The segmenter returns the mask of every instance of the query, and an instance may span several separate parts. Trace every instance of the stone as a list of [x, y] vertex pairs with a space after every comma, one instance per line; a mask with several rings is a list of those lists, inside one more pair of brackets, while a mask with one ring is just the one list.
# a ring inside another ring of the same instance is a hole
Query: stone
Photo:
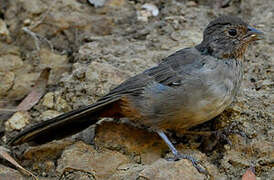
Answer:
[[7, 73], [0, 72], [0, 80], [1, 84], [0, 89], [0, 97], [3, 98], [6, 96], [8, 92], [12, 87], [14, 83], [15, 78], [15, 74], [12, 72], [5, 72]]
[[19, 47], [9, 44], [0, 42], [0, 56], [5, 55], [11, 54], [10, 55], [20, 56], [20, 51]]
[[142, 5], [142, 8], [150, 12], [152, 16], [158, 16], [159, 12], [159, 10], [156, 5], [149, 3], [145, 3], [147, 4]]
[[1, 56], [0, 57], [0, 61], [1, 65], [0, 68], [0, 72], [5, 72], [18, 69], [22, 67], [23, 66], [23, 62], [21, 58], [18, 56], [10, 54], [5, 55]]
[[9, 42], [11, 41], [10, 34], [6, 24], [4, 20], [0, 19], [0, 40], [3, 40]]
[[187, 7], [196, 7], [198, 4], [194, 1], [188, 1], [186, 4]]
[[195, 46], [196, 45], [200, 43], [202, 39], [202, 33], [194, 30], [185, 30], [180, 32], [180, 42], [182, 41], [184, 42], [184, 46], [189, 47]]
[[104, 6], [104, 5], [106, 1], [107, 0], [88, 0], [89, 3], [93, 5], [94, 5], [95, 8], [101, 7]]
[[90, 173], [84, 172], [80, 170], [68, 169], [70, 170], [68, 170], [63, 174], [62, 175], [59, 179], [60, 180], [79, 180], [77, 179], [82, 180], [96, 180], [92, 174]]
[[58, 111], [62, 111], [66, 112], [71, 110], [70, 106], [68, 104], [64, 99], [59, 96], [58, 96], [56, 100], [55, 107], [57, 110]]
[[47, 8], [46, 4], [41, 1], [25, 1], [23, 0], [22, 3], [23, 3], [23, 7], [25, 10], [26, 11], [32, 14], [39, 14], [46, 10]]
[[97, 179], [108, 179], [112, 174], [116, 172], [117, 168], [123, 164], [128, 163], [129, 159], [125, 156], [118, 152], [105, 149], [100, 149], [100, 151], [96, 151], [93, 147], [82, 142], [76, 142], [75, 144], [65, 149], [61, 157], [58, 161], [57, 172], [60, 174], [66, 173], [65, 172], [70, 169], [80, 170], [83, 172], [89, 173], [93, 175]]
[[48, 92], [50, 93], [45, 94], [42, 100], [42, 105], [50, 109], [54, 107], [55, 103], [54, 102], [54, 93], [52, 92]]
[[115, 87], [116, 85], [121, 83], [127, 76], [127, 74], [115, 67], [107, 63], [101, 63], [93, 61], [88, 66], [87, 70], [85, 74], [86, 80], [88, 81], [89, 85], [86, 90], [91, 92], [95, 91], [95, 95], [99, 96], [103, 96], [110, 89]]
[[[233, 143], [234, 141], [233, 147], [227, 151], [226, 152], [224, 157], [222, 161], [223, 163], [228, 162], [234, 165], [234, 166], [243, 167], [249, 167], [251, 162], [250, 163], [250, 159], [253, 159], [252, 162], [253, 165], [266, 164], [270, 163], [274, 161], [274, 145], [273, 143], [258, 139], [253, 139], [250, 143], [246, 144], [238, 140], [240, 139], [240, 138], [236, 136], [233, 137]], [[239, 142], [241, 143], [237, 143], [237, 141]]]
[[45, 171], [47, 173], [49, 173], [53, 174], [55, 169], [56, 169], [55, 164], [53, 160], [46, 160], [44, 163]]
[[117, 172], [111, 176], [110, 180], [121, 180], [121, 179], [125, 180], [130, 179], [128, 180], [134, 179], [138, 179], [139, 177], [139, 173], [146, 167], [141, 164], [129, 163], [128, 164], [124, 164], [117, 168]]
[[155, 180], [153, 179], [162, 180], [168, 179], [171, 180], [202, 180], [207, 179], [205, 175], [198, 172], [191, 162], [191, 161], [183, 159], [184, 160], [174, 161], [167, 161], [164, 159], [160, 159], [155, 162], [149, 166], [144, 169], [144, 170], [140, 172], [139, 176], [147, 180]]
[[140, 159], [136, 161], [139, 161], [144, 164], [149, 164], [155, 161], [160, 158], [163, 152], [168, 151], [168, 148], [164, 142], [157, 134], [148, 132], [147, 130], [137, 128], [129, 126], [125, 124], [121, 124], [112, 122], [104, 122], [99, 125], [96, 129], [95, 143], [97, 146], [117, 150], [125, 154], [129, 154], [134, 156], [138, 155]]
[[34, 73], [24, 72], [24, 70], [23, 70], [20, 72], [19, 70], [18, 75], [16, 74], [14, 82], [14, 86], [13, 84], [12, 89], [9, 90], [7, 97], [8, 98], [16, 100], [20, 100], [28, 94], [30, 93], [32, 86], [33, 85], [34, 85], [40, 74], [41, 73]]
[[26, 126], [29, 122], [30, 117], [28, 113], [28, 112], [23, 111], [19, 111], [15, 113], [14, 113], [11, 118], [8, 119], [5, 123], [5, 129], [8, 131], [16, 130], [20, 130]]
[[128, 3], [126, 0], [125, 0], [109, 0], [106, 2], [106, 6], [114, 8], [129, 8], [127, 7]]
[[8, 167], [1, 164], [0, 165], [0, 179], [3, 180], [22, 180], [26, 179], [20, 174], [20, 172], [14, 169]]
[[[248, 147], [249, 152], [256, 152], [255, 157], [256, 157], [259, 164], [271, 164], [271, 162], [274, 162], [274, 143], [272, 142], [270, 142], [260, 139], [256, 140], [253, 140], [249, 146]], [[252, 155], [253, 157], [253, 154]]]
[[47, 111], [43, 111], [41, 115], [41, 116], [43, 120], [50, 119], [62, 114], [63, 113], [53, 110], [45, 110]]
[[40, 51], [40, 64], [41, 64], [46, 67], [50, 67], [51, 69], [51, 73], [48, 82], [48, 84], [56, 84], [61, 77], [61, 75], [69, 69], [68, 59], [66, 55], [60, 55], [49, 50], [45, 48], [42, 48]]
[[63, 140], [61, 141], [53, 141], [49, 143], [38, 146], [35, 146], [28, 149], [23, 153], [22, 158], [22, 159], [30, 161], [32, 163], [42, 163], [44, 164], [46, 169], [51, 168], [49, 167], [53, 166], [51, 160], [55, 160], [60, 157], [64, 149], [69, 146], [73, 144], [73, 141], [67, 140]]
[[56, 176], [56, 161], [61, 155], [64, 149], [69, 146], [73, 143], [73, 141], [67, 140], [64, 140], [60, 141], [55, 141], [45, 144], [38, 146], [31, 147], [24, 151], [24, 153], [19, 155], [21, 160], [23, 160], [24, 164], [21, 164], [25, 167], [29, 167], [30, 170], [31, 168], [31, 171], [34, 171], [42, 175], [51, 176]]
[[149, 18], [153, 16], [158, 16], [159, 12], [159, 10], [157, 6], [153, 4], [149, 3], [145, 3], [147, 4], [142, 5], [142, 9], [137, 11], [136, 13], [137, 15], [137, 20], [139, 21], [148, 22]]
[[24, 23], [24, 26], [29, 26], [31, 24], [31, 20], [29, 19], [25, 19], [23, 23]]
[[141, 11], [137, 11], [137, 20], [139, 21], [148, 22], [149, 17], [151, 16], [151, 12], [144, 10], [139, 10]]

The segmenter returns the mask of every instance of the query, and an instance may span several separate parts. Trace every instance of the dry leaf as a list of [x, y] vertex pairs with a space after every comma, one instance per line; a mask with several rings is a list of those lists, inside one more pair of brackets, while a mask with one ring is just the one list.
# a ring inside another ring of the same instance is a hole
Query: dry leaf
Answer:
[[256, 175], [255, 177], [254, 171], [255, 171], [253, 167], [251, 167], [248, 169], [247, 170], [243, 176], [242, 175], [242, 180], [256, 180]]
[[11, 157], [8, 153], [9, 150], [5, 148], [2, 146], [0, 146], [0, 156], [4, 159], [8, 161], [16, 167], [18, 168], [28, 175], [30, 175], [36, 180], [38, 180], [38, 178], [33, 174], [29, 171], [24, 168]]
[[39, 77], [36, 81], [35, 85], [33, 89], [28, 95], [17, 107], [17, 111], [26, 111], [32, 108], [35, 104], [39, 102], [40, 98], [44, 95], [46, 86], [47, 86], [48, 78], [49, 78], [50, 68], [45, 68], [41, 73]]

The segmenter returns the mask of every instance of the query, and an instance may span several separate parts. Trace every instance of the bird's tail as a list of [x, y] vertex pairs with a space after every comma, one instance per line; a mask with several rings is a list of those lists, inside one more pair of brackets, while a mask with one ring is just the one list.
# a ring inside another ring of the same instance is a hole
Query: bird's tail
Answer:
[[69, 112], [48, 120], [39, 123], [31, 127], [24, 130], [17, 135], [8, 142], [9, 145], [17, 145], [29, 142], [33, 142], [36, 144], [41, 144], [49, 142], [53, 140], [58, 140], [77, 133], [87, 128], [91, 125], [96, 123], [102, 115], [102, 113], [110, 108], [112, 108], [113, 104], [119, 100], [119, 96], [118, 98], [104, 99], [94, 104]]

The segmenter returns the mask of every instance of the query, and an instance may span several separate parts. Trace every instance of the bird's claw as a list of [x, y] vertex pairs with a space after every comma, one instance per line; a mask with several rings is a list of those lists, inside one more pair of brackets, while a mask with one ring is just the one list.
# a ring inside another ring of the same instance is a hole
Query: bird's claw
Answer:
[[191, 161], [193, 165], [199, 172], [204, 174], [208, 174], [207, 170], [200, 165], [198, 161], [199, 160], [197, 160], [191, 156], [186, 154], [176, 153], [178, 154], [176, 154], [172, 157], [167, 158], [168, 161], [177, 161], [183, 159], [187, 159]]

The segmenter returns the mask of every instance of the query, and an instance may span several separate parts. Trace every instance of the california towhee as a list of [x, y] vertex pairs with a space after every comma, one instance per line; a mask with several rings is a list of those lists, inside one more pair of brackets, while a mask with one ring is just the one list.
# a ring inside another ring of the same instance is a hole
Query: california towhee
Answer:
[[182, 49], [167, 57], [157, 66], [146, 70], [142, 73], [130, 78], [111, 91], [95, 103], [37, 124], [24, 130], [9, 142], [10, 145], [18, 145], [26, 142], [45, 143], [55, 139], [60, 139], [78, 132], [94, 124], [101, 118], [107, 117], [116, 118], [127, 117], [131, 122], [145, 126], [157, 132], [169, 147], [174, 155], [175, 159], [186, 158], [190, 159], [194, 164], [197, 167], [193, 158], [179, 153], [166, 136], [164, 132], [168, 130], [173, 130], [185, 128], [189, 128], [207, 121], [215, 117], [222, 112], [232, 102], [238, 91], [242, 80], [243, 72], [242, 63], [244, 54], [248, 44], [259, 39], [262, 33], [259, 31], [249, 26], [239, 18], [230, 16], [223, 16], [211, 21], [204, 31], [203, 36], [203, 41], [195, 47]]

